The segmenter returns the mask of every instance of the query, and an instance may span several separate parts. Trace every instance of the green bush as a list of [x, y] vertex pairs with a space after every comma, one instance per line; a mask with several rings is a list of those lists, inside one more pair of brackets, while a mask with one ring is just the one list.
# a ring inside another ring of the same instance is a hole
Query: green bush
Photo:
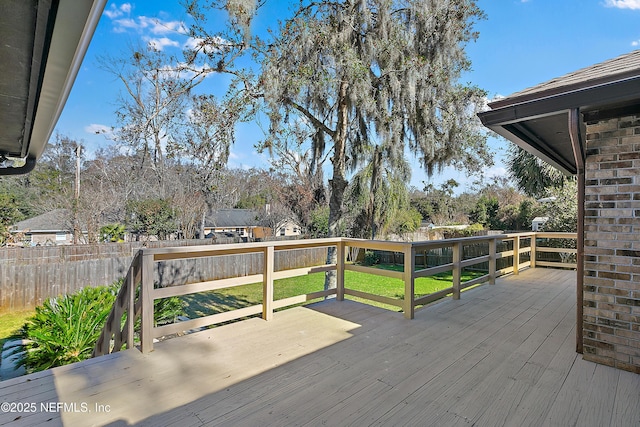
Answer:
[[90, 358], [94, 347], [117, 295], [118, 287], [113, 285], [107, 287], [85, 288], [73, 294], [49, 299], [42, 306], [36, 307], [36, 314], [27, 321], [23, 328], [23, 336], [30, 341], [21, 362], [29, 373], [43, 370], [76, 362]]
[[[111, 310], [123, 281], [121, 279], [109, 286], [83, 288], [74, 294], [48, 299], [42, 306], [36, 307], [36, 314], [28, 319], [22, 330], [22, 336], [31, 342], [26, 346], [26, 351], [20, 363], [30, 373], [89, 359]], [[184, 314], [183, 304], [178, 297], [173, 297], [154, 301], [154, 321], [156, 325], [173, 322], [179, 316]]]
[[154, 322], [156, 326], [171, 323], [175, 323], [178, 317], [185, 314], [183, 303], [178, 297], [172, 297], [156, 300], [154, 302]]
[[379, 259], [378, 255], [373, 251], [367, 250], [365, 253], [363, 262], [365, 266], [372, 266], [378, 264], [380, 260]]
[[483, 224], [475, 223], [470, 225], [470, 226], [463, 230], [465, 236], [472, 236], [479, 232], [483, 231], [484, 229], [485, 228], [481, 225]]

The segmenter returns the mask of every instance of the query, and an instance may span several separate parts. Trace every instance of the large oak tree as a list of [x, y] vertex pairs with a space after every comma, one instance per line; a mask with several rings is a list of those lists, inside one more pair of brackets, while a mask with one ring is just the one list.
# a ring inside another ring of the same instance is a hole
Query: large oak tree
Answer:
[[491, 161], [484, 134], [478, 125], [475, 113], [485, 94], [477, 87], [460, 84], [461, 73], [471, 67], [464, 46], [477, 37], [472, 24], [484, 16], [473, 0], [420, 0], [416, 1], [358, 0], [354, 1], [301, 1], [292, 18], [285, 20], [267, 47], [260, 80], [271, 122], [271, 135], [278, 135], [278, 130], [289, 123], [292, 115], [298, 115], [314, 128], [313, 145], [319, 156], [327, 149], [332, 151], [331, 160], [329, 236], [338, 236], [350, 171], [356, 171], [374, 145], [383, 144], [400, 156], [406, 149], [414, 154], [429, 174], [449, 164], [474, 170]]

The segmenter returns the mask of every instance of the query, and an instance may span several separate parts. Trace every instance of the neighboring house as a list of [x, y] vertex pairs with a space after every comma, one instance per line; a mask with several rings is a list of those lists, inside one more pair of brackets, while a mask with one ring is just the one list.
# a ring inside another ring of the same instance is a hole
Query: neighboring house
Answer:
[[222, 233], [233, 234], [243, 238], [259, 239], [271, 235], [271, 230], [267, 227], [260, 226], [259, 215], [257, 212], [246, 209], [221, 209], [206, 216], [204, 230], [205, 237], [211, 233]]
[[271, 236], [283, 237], [298, 236], [302, 234], [300, 226], [291, 220], [285, 220], [273, 228], [264, 225], [263, 214], [253, 210], [245, 209], [222, 209], [206, 216], [204, 230], [206, 237], [212, 233], [232, 234], [239, 237], [254, 239], [261, 239]]
[[[46, 213], [17, 223], [12, 226], [10, 230], [12, 234], [22, 234], [24, 245], [64, 245], [73, 243], [73, 232], [71, 211], [65, 209], [56, 209]], [[82, 234], [87, 235], [86, 230]]]
[[489, 103], [490, 110], [479, 114], [483, 124], [563, 171], [578, 176], [577, 317], [576, 350], [584, 354], [584, 359], [640, 373], [640, 49], [610, 60], [588, 67]]
[[287, 220], [279, 226], [277, 230], [274, 230], [274, 236], [284, 236], [288, 237], [293, 236], [300, 236], [302, 233], [301, 228], [298, 224], [291, 220]]

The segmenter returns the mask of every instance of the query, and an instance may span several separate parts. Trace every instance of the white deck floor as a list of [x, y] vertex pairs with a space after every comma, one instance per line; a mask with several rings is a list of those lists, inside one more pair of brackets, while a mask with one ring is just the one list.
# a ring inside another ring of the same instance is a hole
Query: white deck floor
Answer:
[[253, 319], [159, 343], [148, 356], [132, 350], [0, 383], [0, 401], [31, 405], [32, 412], [0, 412], [0, 425], [108, 425], [191, 426], [214, 425], [245, 426], [323, 425], [456, 426], [546, 426], [640, 426], [640, 376], [584, 361], [575, 351], [575, 272], [535, 268], [464, 293], [459, 301], [447, 299], [418, 312], [414, 320], [405, 320], [400, 314], [349, 301], [331, 301], [279, 312], [271, 322]]

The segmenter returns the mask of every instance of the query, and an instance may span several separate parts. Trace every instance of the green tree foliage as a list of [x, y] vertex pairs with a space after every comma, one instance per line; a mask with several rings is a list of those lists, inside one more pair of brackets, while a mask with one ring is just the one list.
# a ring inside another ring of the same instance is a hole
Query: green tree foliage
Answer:
[[408, 208], [408, 199], [407, 182], [410, 176], [410, 168], [403, 155], [386, 143], [372, 147], [368, 163], [353, 177], [351, 183], [346, 192], [348, 210], [355, 217], [352, 222], [350, 234], [355, 237], [368, 237], [375, 239], [376, 235], [384, 234], [393, 220], [401, 210]]
[[529, 153], [517, 145], [510, 144], [506, 161], [507, 167], [516, 184], [519, 189], [529, 196], [539, 198], [545, 196], [549, 188], [556, 188], [561, 187], [570, 179], [561, 173], [560, 171], [549, 165], [539, 158]]
[[242, 196], [238, 202], [236, 203], [235, 208], [239, 209], [243, 209], [258, 210], [264, 208], [267, 202], [267, 197], [263, 194], [248, 194]]
[[538, 205], [535, 200], [522, 194], [510, 184], [509, 180], [505, 178], [495, 178], [494, 181], [482, 187], [478, 193], [478, 198], [475, 207], [471, 210], [470, 220], [481, 224], [487, 228], [494, 230], [511, 231], [530, 230], [531, 226], [531, 221], [538, 213]]
[[545, 216], [550, 218], [544, 225], [544, 231], [569, 232], [577, 232], [577, 185], [575, 181], [566, 182], [563, 187], [553, 189], [549, 192], [551, 200], [544, 203], [542, 208]]
[[127, 225], [131, 232], [136, 234], [149, 236], [154, 235], [163, 240], [167, 235], [176, 231], [176, 225], [174, 215], [174, 211], [169, 201], [165, 199], [146, 199], [138, 201], [132, 200], [128, 201], [126, 208]]
[[470, 218], [473, 222], [478, 223], [489, 229], [498, 230], [502, 228], [502, 223], [498, 220], [499, 203], [497, 197], [484, 195], [479, 198], [475, 209], [472, 212]]
[[558, 231], [575, 232], [577, 227], [577, 190], [575, 178], [564, 175], [559, 171], [538, 158], [515, 145], [511, 145], [508, 153], [507, 164], [510, 174], [514, 178], [518, 188], [530, 196], [538, 198], [548, 198], [553, 199], [540, 206], [533, 204], [522, 206], [518, 218], [519, 224], [522, 225], [525, 221], [525, 217], [546, 216], [550, 219], [544, 224], [544, 229], [548, 231]]
[[317, 208], [311, 212], [310, 219], [309, 231], [309, 235], [313, 238], [327, 237], [329, 231], [328, 226], [329, 214], [329, 210], [328, 206], [323, 206]]
[[261, 81], [271, 121], [271, 137], [276, 138], [281, 128], [288, 125], [290, 115], [300, 116], [313, 130], [313, 145], [319, 156], [328, 148], [332, 151], [332, 176], [330, 180], [330, 198], [329, 235], [337, 236], [342, 218], [348, 170], [357, 170], [366, 157], [367, 149], [382, 140], [399, 153], [406, 147], [417, 155], [428, 172], [449, 164], [475, 169], [490, 161], [484, 137], [479, 131], [474, 112], [485, 93], [477, 88], [460, 85], [458, 80], [462, 71], [469, 69], [470, 64], [464, 52], [464, 45], [478, 36], [472, 29], [475, 20], [483, 16], [474, 1], [456, 0], [447, 2], [408, 1], [401, 4], [384, 1], [302, 2], [291, 19], [284, 21], [274, 40], [266, 48]]
[[457, 198], [453, 198], [454, 190], [460, 185], [453, 179], [449, 179], [437, 188], [431, 183], [426, 184], [424, 188], [424, 195], [415, 200], [414, 207], [420, 211], [424, 219], [432, 223], [439, 225], [449, 225], [461, 221], [460, 214], [461, 210], [457, 202]]
[[29, 208], [25, 206], [25, 201], [19, 189], [14, 188], [9, 191], [2, 191], [2, 182], [0, 182], [0, 245], [4, 244], [9, 238], [9, 227], [17, 222], [23, 220], [26, 216], [25, 212], [29, 212]]
[[119, 224], [108, 224], [100, 228], [100, 238], [102, 242], [124, 242], [124, 239], [126, 231], [126, 226], [123, 224]]
[[410, 208], [398, 210], [395, 215], [391, 220], [387, 230], [391, 233], [401, 236], [405, 236], [418, 230], [422, 221], [422, 216], [416, 209]]

